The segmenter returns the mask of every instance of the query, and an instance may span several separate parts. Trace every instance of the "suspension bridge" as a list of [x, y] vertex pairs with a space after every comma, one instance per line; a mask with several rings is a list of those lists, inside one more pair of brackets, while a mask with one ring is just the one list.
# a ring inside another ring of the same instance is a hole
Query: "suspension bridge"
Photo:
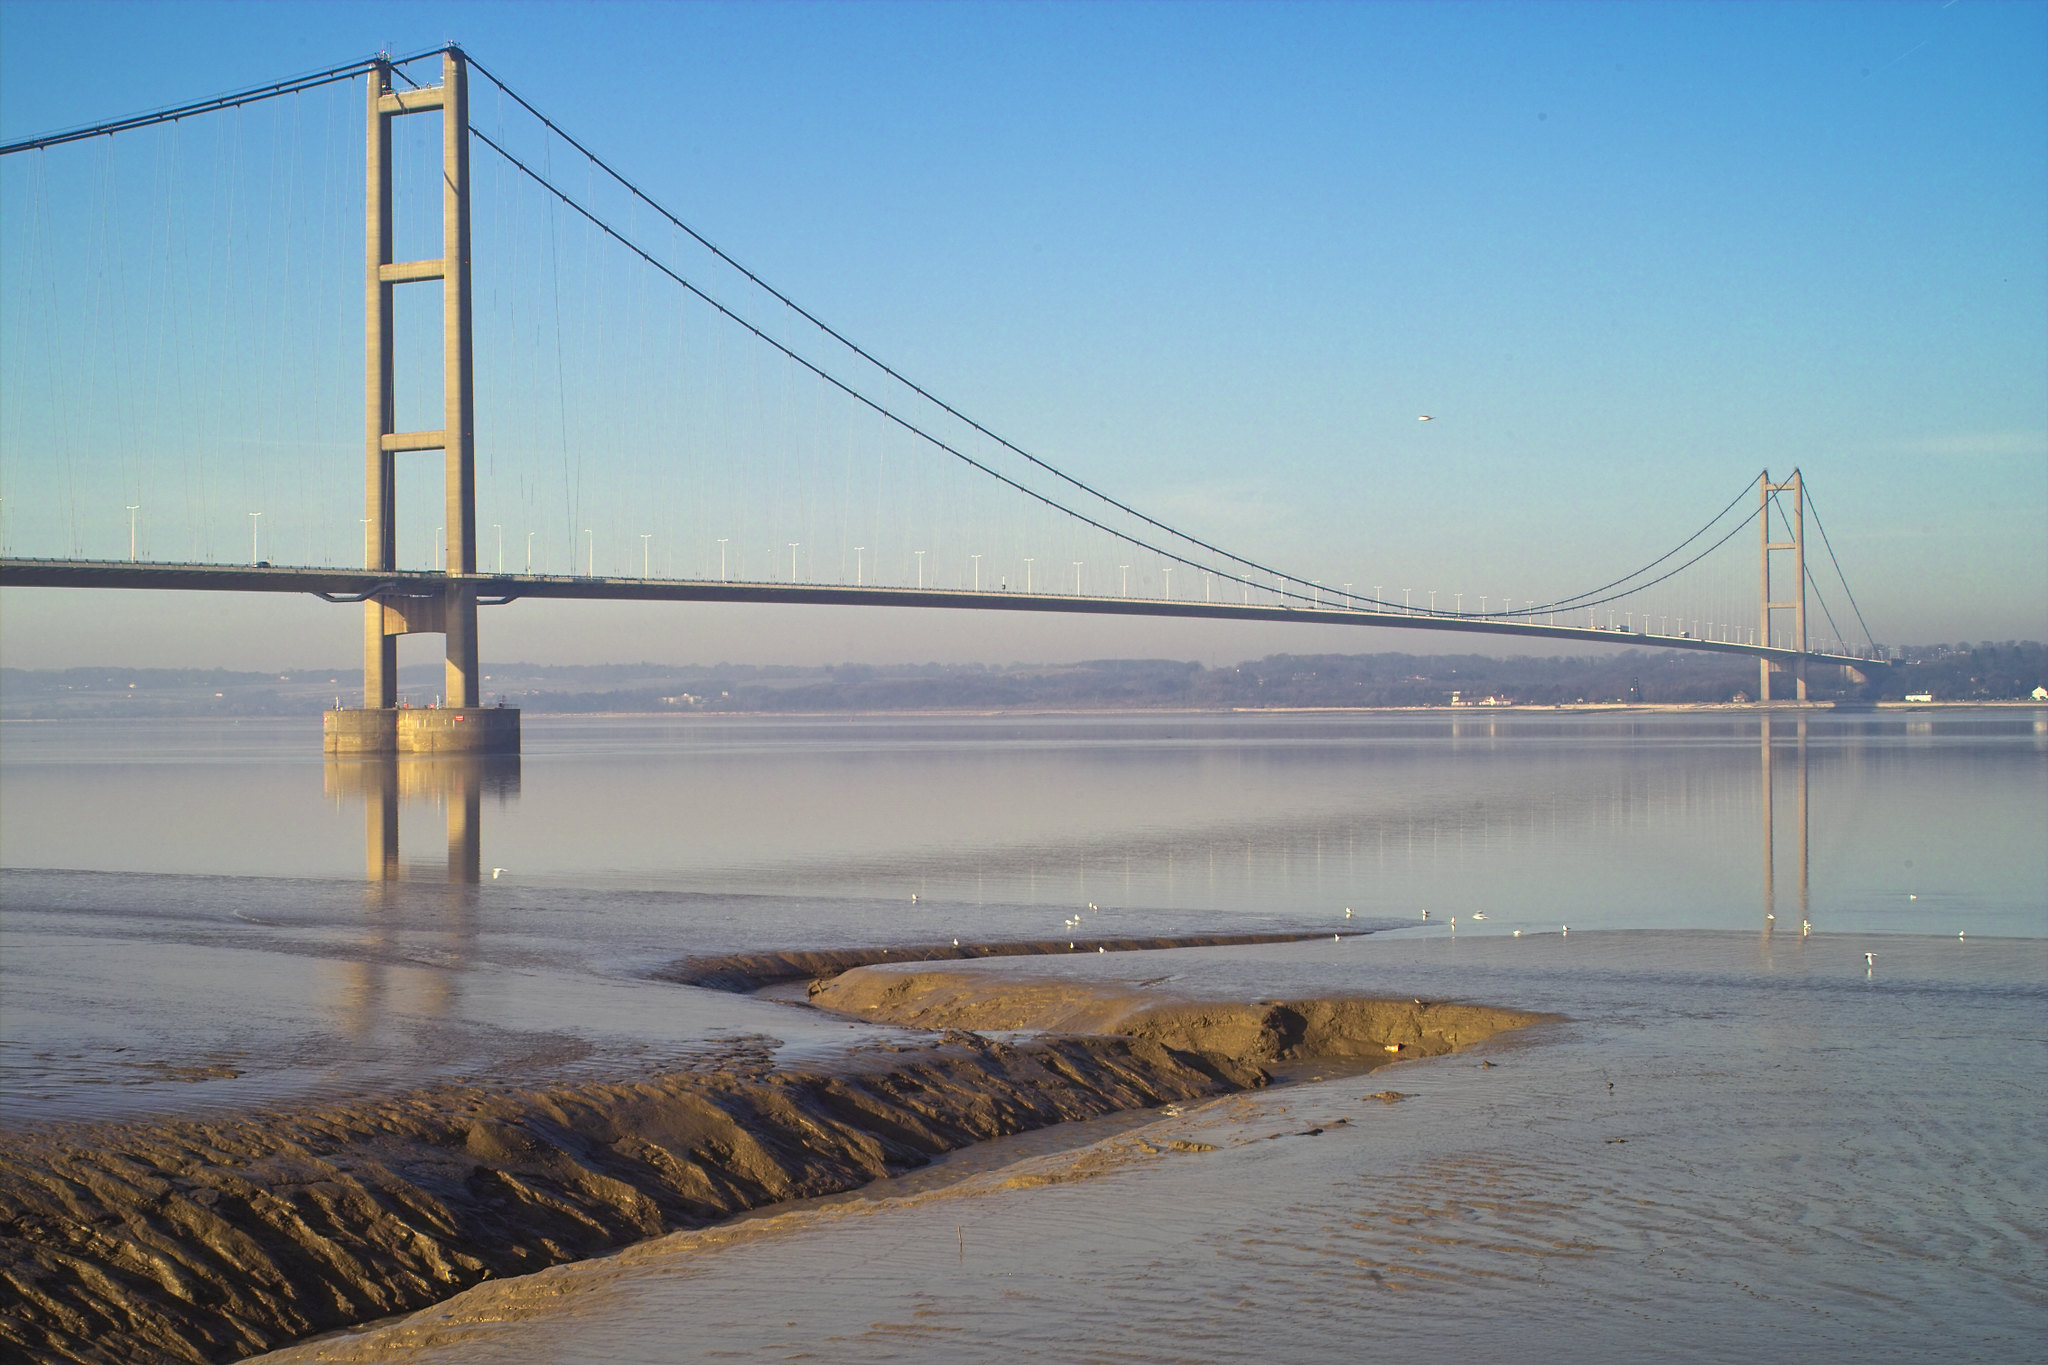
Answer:
[[[0, 336], [0, 586], [296, 593], [363, 607], [363, 706], [328, 713], [329, 753], [517, 749], [517, 711], [481, 705], [477, 610], [532, 599], [722, 602], [1072, 613], [1359, 626], [1719, 652], [1756, 658], [1762, 702], [1780, 677], [1805, 701], [1810, 668], [1866, 674], [1884, 667], [1800, 473], [1755, 475], [1718, 512], [1648, 562], [1580, 592], [1441, 593], [1321, 582], [1145, 510], [996, 432], [835, 328], [723, 251], [457, 46], [397, 57], [381, 55], [250, 90], [7, 144]], [[396, 706], [397, 639], [411, 633], [446, 637], [446, 696], [432, 709]], [[349, 527], [353, 304], [345, 287], [361, 245], [363, 514]], [[1819, 607], [1826, 639], [1809, 634], [1809, 602]], [[1819, 532], [1822, 557], [1808, 562], [1807, 523]]]

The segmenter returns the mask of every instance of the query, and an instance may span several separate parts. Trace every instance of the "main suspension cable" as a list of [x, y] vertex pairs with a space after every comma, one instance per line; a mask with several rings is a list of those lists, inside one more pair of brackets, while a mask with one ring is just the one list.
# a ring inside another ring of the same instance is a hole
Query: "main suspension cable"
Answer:
[[[1232, 552], [1153, 517], [1036, 456], [944, 401], [844, 335], [742, 264], [656, 200], [553, 121], [481, 63], [464, 54], [470, 66], [482, 74], [556, 136], [576, 149], [622, 188], [763, 291], [881, 373], [986, 438], [1070, 486], [1170, 536], [1251, 571], [1309, 591], [1287, 595], [1317, 601], [1326, 595], [1352, 603], [1367, 603], [1392, 610], [1392, 604], [1372, 596], [1336, 590]], [[1555, 602], [1495, 615], [1526, 617], [1592, 603], [1586, 601], [1650, 570], [1677, 554], [1712, 528], [1744, 496], [1740, 493], [1719, 514], [1673, 549], [1615, 582]], [[1240, 582], [1247, 581], [1239, 575], [1212, 568], [1115, 532], [1109, 531], [1132, 544]], [[1477, 619], [1488, 614], [1403, 608], [1405, 614]], [[1077, 517], [1081, 514], [1047, 499], [1042, 500]], [[493, 149], [513, 160], [502, 148], [492, 143]], [[1024, 487], [1006, 479], [1014, 487]]]
[[1813, 511], [1816, 527], [1821, 533], [1821, 538], [1851, 606], [1865, 635], [1867, 645], [1875, 646], [1875, 642], [1849, 584], [1829, 541], [1824, 524], [1810, 493], [1802, 489], [1808, 506]]
[[398, 58], [380, 54], [340, 66], [187, 104], [170, 107], [0, 145], [0, 156], [52, 147], [240, 106], [349, 79], [375, 68], [381, 63], [400, 65], [420, 60], [447, 50], [441, 46]]

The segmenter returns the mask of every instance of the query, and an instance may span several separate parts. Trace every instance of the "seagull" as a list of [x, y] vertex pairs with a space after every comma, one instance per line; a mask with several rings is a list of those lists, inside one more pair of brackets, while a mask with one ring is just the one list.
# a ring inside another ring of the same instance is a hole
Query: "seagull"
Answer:
[[1874, 965], [1874, 953], [1870, 952], [1865, 952], [1864, 957], [1867, 966]]
[[1455, 931], [1457, 924], [1457, 919], [1454, 915], [1449, 922], [1450, 927]]
[[1352, 918], [1353, 914], [1353, 910], [1349, 907], [1346, 907], [1344, 914], [1347, 919]]
[[1087, 911], [1094, 912], [1098, 910], [1098, 906], [1092, 902], [1086, 904]]
[[1430, 913], [1428, 909], [1424, 908], [1421, 913], [1421, 917], [1426, 920], [1430, 917]]
[[1811, 925], [1810, 920], [1802, 919], [1801, 926], [1802, 937], [1811, 933]]
[[1417, 420], [1423, 422], [1434, 421], [1433, 415], [1424, 415], [1419, 415]]
[[913, 893], [910, 899], [911, 903], [915, 904], [919, 903], [919, 894]]
[[1569, 931], [1568, 925], [1561, 926], [1561, 936], [1567, 936]]
[[1471, 917], [1476, 921], [1483, 921], [1487, 919], [1487, 915], [1476, 911]]
[[1965, 931], [1958, 930], [1958, 939], [1963, 940], [1966, 936]]
[[1917, 894], [1913, 894], [1909, 893], [1908, 900], [1917, 900]]
[[958, 947], [959, 945], [959, 941], [956, 937], [953, 941], [953, 946]]
[[1512, 932], [1512, 936], [1517, 937], [1522, 936], [1522, 930], [1517, 929]]
[[501, 867], [493, 867], [491, 873], [494, 880], [499, 879], [502, 874], [509, 869]]

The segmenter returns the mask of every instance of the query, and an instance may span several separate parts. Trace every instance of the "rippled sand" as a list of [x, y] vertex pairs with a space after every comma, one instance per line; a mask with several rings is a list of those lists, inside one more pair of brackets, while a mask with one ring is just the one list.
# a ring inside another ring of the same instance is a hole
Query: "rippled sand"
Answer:
[[1455, 941], [1395, 939], [971, 966], [993, 974], [1065, 972], [1219, 996], [1258, 981], [1272, 995], [1329, 988], [1499, 1001], [1571, 1015], [1455, 1055], [1396, 1063], [1367, 1077], [1312, 1070], [1300, 1083], [1081, 1133], [1075, 1148], [993, 1144], [954, 1166], [477, 1290], [396, 1324], [279, 1353], [276, 1360], [656, 1362], [721, 1359], [1345, 1360], [1416, 1355], [1465, 1360], [2032, 1359], [2048, 1306], [2043, 1153], [2048, 1141], [2048, 945], [2038, 941], [1635, 933]]

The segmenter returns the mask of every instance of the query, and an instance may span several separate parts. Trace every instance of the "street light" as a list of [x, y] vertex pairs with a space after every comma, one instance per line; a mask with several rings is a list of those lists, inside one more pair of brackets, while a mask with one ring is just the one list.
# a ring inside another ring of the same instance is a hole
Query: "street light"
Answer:
[[584, 528], [587, 539], [587, 577], [594, 577], [594, 532], [589, 528]]
[[136, 539], [136, 516], [140, 505], [124, 505], [130, 513], [131, 533], [130, 562], [135, 562], [137, 558]]
[[1164, 594], [1166, 600], [1171, 600], [1171, 576], [1174, 566], [1168, 565], [1163, 569], [1165, 587]]
[[797, 553], [800, 543], [787, 543], [792, 552], [792, 565], [790, 581], [793, 585], [797, 580]]
[[372, 518], [359, 518], [359, 524], [363, 527], [364, 543], [364, 569], [371, 568], [371, 549], [368, 540], [368, 527]]
[[718, 538], [717, 543], [720, 549], [720, 581], [727, 581], [726, 549], [728, 538]]
[[1128, 598], [1128, 574], [1129, 564], [1119, 565], [1121, 576], [1121, 596]]
[[496, 573], [503, 575], [503, 529], [502, 524], [494, 524], [493, 528], [497, 534], [497, 556]]
[[1081, 571], [1084, 561], [1073, 561], [1072, 564], [1076, 571], [1076, 581], [1075, 596], [1081, 596]]
[[650, 549], [651, 533], [641, 533], [640, 537], [643, 541], [643, 579], [651, 578]]
[[534, 531], [530, 530], [527, 534], [526, 553], [526, 573], [531, 576], [532, 570], [532, 554]]
[[445, 555], [443, 549], [443, 537], [445, 530], [445, 526], [439, 526], [435, 527], [433, 558], [433, 563], [442, 563], [445, 569]]
[[1032, 582], [1032, 566], [1035, 560], [1030, 557], [1026, 557], [1024, 561], [1027, 571], [1027, 581], [1026, 590], [1028, 595], [1033, 591]]
[[864, 584], [864, 546], [856, 546], [857, 564], [857, 576], [856, 580], [857, 586]]
[[261, 512], [251, 512], [252, 524], [252, 565], [260, 563], [259, 544], [259, 533]]
[[973, 585], [974, 591], [979, 592], [979, 562], [983, 555], [971, 553], [970, 558], [973, 562]]
[[927, 552], [921, 549], [913, 552], [917, 560], [917, 571], [918, 587], [921, 591], [924, 586], [924, 556]]

